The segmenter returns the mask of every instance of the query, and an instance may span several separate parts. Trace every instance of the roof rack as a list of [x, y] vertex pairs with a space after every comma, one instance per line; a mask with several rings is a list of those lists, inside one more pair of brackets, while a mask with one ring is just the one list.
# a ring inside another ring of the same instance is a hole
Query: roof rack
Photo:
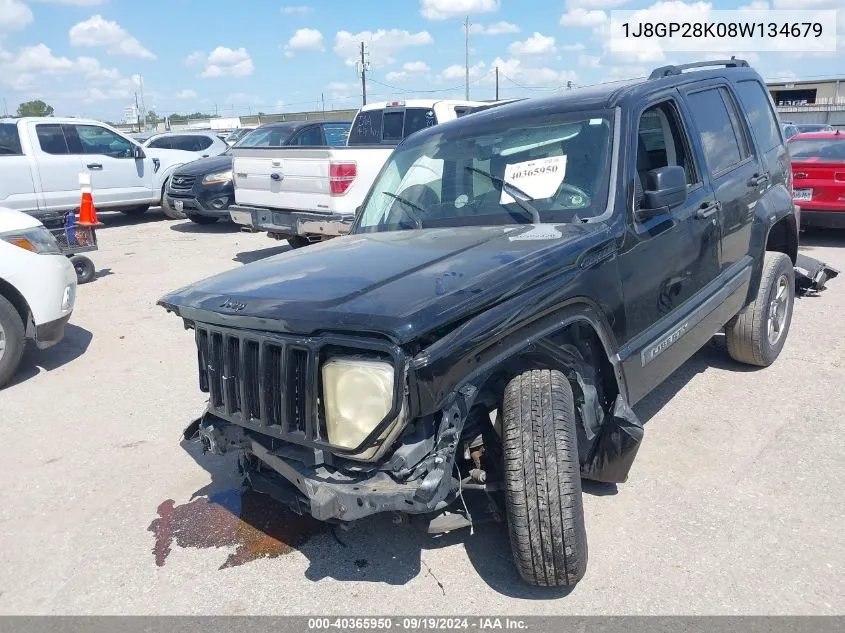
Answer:
[[676, 65], [669, 65], [657, 68], [650, 74], [649, 79], [656, 79], [670, 76], [679, 75], [685, 70], [689, 69], [719, 66], [723, 66], [728, 68], [745, 67], [750, 67], [747, 61], [733, 57], [729, 60], [717, 60]]

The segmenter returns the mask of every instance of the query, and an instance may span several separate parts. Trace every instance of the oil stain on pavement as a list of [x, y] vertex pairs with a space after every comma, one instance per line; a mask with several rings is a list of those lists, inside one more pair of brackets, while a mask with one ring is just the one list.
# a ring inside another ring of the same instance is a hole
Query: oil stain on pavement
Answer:
[[163, 567], [174, 543], [180, 548], [235, 548], [219, 568], [235, 567], [262, 558], [273, 558], [290, 553], [326, 527], [310, 517], [297, 515], [271, 497], [251, 491], [234, 490], [199, 498], [178, 506], [172, 498], [160, 504], [157, 510], [159, 516], [147, 529], [155, 535], [154, 553], [156, 566]]

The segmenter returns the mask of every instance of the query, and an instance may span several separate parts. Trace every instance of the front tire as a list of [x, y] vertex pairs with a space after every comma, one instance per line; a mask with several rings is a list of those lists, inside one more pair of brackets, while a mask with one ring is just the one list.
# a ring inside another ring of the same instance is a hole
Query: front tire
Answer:
[[0, 294], [0, 388], [4, 387], [16, 372], [20, 364], [25, 348], [25, 328], [20, 316], [14, 306], [4, 297]]
[[770, 251], [765, 253], [759, 288], [755, 299], [725, 326], [727, 348], [730, 355], [736, 361], [761, 367], [768, 367], [777, 359], [785, 343], [791, 322], [795, 292], [795, 281], [793, 264], [789, 257], [783, 253]]
[[506, 387], [503, 404], [505, 483], [509, 533], [513, 555], [520, 575], [525, 582], [538, 586], [574, 586], [585, 574], [587, 562], [587, 544], [584, 520], [573, 392], [565, 376], [557, 371], [536, 370], [526, 372], [512, 379]]
[[169, 179], [164, 184], [162, 189], [161, 204], [161, 208], [164, 215], [170, 219], [177, 220], [183, 220], [187, 217], [184, 211], [177, 211], [169, 202], [166, 195], [166, 189]]

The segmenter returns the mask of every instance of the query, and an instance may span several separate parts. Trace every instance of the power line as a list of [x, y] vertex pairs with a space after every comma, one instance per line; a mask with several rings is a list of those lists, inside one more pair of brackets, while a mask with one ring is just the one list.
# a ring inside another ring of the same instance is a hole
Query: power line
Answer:
[[[370, 78], [369, 81], [379, 85], [404, 94], [433, 94], [447, 92], [453, 92], [465, 87], [461, 85], [445, 88], [421, 90], [417, 90], [399, 87], [389, 84]], [[491, 75], [495, 71], [492, 70], [469, 83], [473, 85], [483, 80]]]
[[564, 86], [553, 87], [537, 86], [527, 86], [516, 81], [503, 73], [499, 69], [499, 74], [510, 82], [519, 87], [525, 90], [543, 92], [557, 91], [561, 90]]

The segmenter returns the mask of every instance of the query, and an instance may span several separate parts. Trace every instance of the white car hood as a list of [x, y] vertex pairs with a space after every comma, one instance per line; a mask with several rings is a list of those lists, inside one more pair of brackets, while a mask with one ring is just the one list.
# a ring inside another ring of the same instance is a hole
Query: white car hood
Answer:
[[0, 233], [11, 231], [17, 231], [29, 229], [42, 226], [40, 222], [33, 217], [24, 213], [4, 207], [0, 207]]

